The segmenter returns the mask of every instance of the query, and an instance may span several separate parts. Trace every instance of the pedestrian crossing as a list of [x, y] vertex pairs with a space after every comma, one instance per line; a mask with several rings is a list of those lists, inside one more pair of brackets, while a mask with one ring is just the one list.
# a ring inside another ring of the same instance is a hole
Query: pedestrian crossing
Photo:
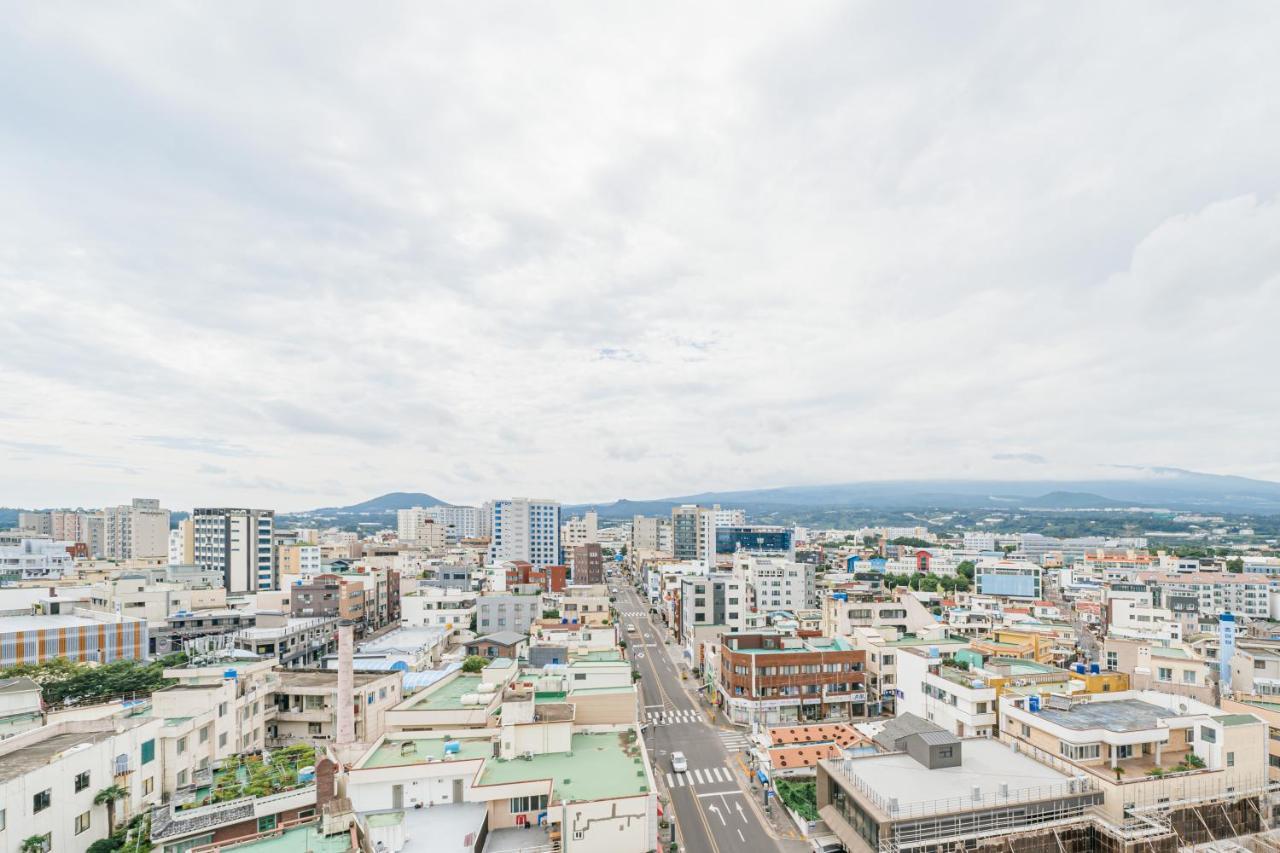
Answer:
[[667, 772], [666, 779], [668, 788], [687, 787], [691, 788], [710, 785], [736, 785], [732, 771], [722, 766], [717, 767], [693, 769], [679, 773]]
[[735, 731], [718, 731], [718, 735], [722, 743], [727, 751], [732, 752], [741, 751], [747, 749], [750, 745], [747, 735], [741, 732]]
[[677, 710], [667, 710], [648, 712], [645, 716], [645, 721], [656, 726], [696, 723], [704, 723], [705, 719], [701, 712], [695, 709], [686, 710], [681, 709]]
[[641, 618], [648, 615], [646, 611], [640, 610], [622, 610], [618, 612], [625, 617]]

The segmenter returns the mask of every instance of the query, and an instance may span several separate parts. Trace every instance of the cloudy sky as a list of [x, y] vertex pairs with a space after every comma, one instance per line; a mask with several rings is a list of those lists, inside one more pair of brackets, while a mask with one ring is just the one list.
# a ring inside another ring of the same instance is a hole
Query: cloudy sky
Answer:
[[175, 509], [222, 502], [299, 509], [418, 489], [456, 502], [527, 493], [573, 500], [656, 497], [704, 490], [889, 478], [1095, 476], [1102, 464], [1167, 465], [1280, 480], [1280, 97], [1280, 6], [1269, 4], [732, 3], [181, 4], [31, 3], [7, 9], [0, 24], [0, 506], [96, 505], [153, 495]]

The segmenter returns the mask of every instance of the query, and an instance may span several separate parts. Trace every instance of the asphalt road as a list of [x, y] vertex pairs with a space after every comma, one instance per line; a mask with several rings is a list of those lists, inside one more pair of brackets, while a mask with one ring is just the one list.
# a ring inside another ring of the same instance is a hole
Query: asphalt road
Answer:
[[[641, 721], [651, 723], [643, 730], [654, 774], [659, 778], [659, 790], [667, 790], [670, 800], [666, 816], [674, 809], [678, 843], [690, 853], [779, 853], [783, 849], [767, 831], [757, 812], [759, 792], [751, 793], [745, 763], [743, 732], [720, 729], [711, 724], [707, 712], [684, 690], [678, 669], [664, 646], [664, 627], [651, 621], [647, 604], [621, 574], [609, 580], [618, 590], [615, 604], [631, 658], [641, 673]], [[689, 765], [686, 774], [671, 771], [671, 752], [683, 751]], [[634, 626], [636, 632], [626, 632], [626, 625]], [[726, 749], [726, 742], [735, 749]]]

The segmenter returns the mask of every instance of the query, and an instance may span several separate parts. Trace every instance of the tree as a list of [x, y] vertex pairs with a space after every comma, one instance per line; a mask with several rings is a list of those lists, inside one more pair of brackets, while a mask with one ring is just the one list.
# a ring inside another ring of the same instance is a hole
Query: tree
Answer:
[[122, 842], [117, 838], [113, 836], [97, 840], [88, 847], [86, 853], [115, 853], [122, 848]]
[[23, 840], [20, 847], [20, 853], [43, 853], [48, 849], [46, 846], [46, 836], [42, 835], [32, 835]]
[[1226, 561], [1226, 566], [1229, 573], [1242, 573], [1244, 567], [1243, 558], [1237, 557]]
[[108, 834], [112, 836], [115, 832], [115, 807], [116, 801], [127, 797], [128, 793], [125, 789], [114, 783], [97, 792], [93, 800], [94, 805], [105, 805], [107, 810], [108, 826]]
[[471, 655], [466, 658], [462, 665], [462, 671], [466, 673], [478, 673], [488, 665], [488, 661], [484, 657], [477, 655]]
[[905, 546], [917, 548], [929, 548], [934, 544], [926, 540], [915, 537], [899, 537], [892, 540], [892, 544], [901, 546]]
[[975, 572], [975, 564], [969, 560], [964, 560], [959, 563], [956, 568], [957, 574], [969, 580], [973, 579]]

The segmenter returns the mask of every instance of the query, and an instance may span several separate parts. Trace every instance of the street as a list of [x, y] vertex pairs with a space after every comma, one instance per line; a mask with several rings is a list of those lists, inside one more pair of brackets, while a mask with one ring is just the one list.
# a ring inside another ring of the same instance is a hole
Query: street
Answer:
[[[641, 723], [650, 723], [644, 730], [654, 774], [669, 795], [668, 819], [674, 810], [679, 845], [692, 853], [730, 853], [735, 850], [774, 853], [784, 849], [770, 834], [758, 813], [759, 788], [752, 795], [745, 760], [746, 737], [740, 730], [721, 730], [709, 723], [709, 711], [688, 694], [665, 645], [665, 628], [651, 621], [647, 604], [624, 577], [610, 579], [616, 586], [618, 621], [632, 660], [641, 673]], [[670, 758], [672, 751], [682, 751], [689, 763], [687, 773], [673, 773]], [[798, 842], [789, 842], [788, 848], [800, 849]], [[626, 631], [628, 625], [634, 626], [635, 632]]]

